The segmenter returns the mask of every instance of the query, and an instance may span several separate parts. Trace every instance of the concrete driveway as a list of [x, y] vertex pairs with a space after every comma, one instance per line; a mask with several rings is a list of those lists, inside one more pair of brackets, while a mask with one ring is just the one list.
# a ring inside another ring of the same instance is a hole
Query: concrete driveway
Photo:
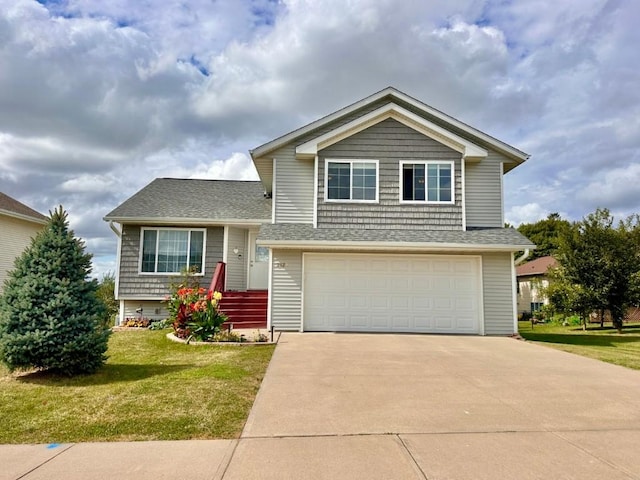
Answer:
[[640, 479], [640, 372], [507, 338], [414, 335], [296, 334], [283, 334], [240, 439], [163, 442], [98, 443], [55, 445], [0, 445], [0, 480], [46, 480], [277, 479], [396, 479], [419, 480]]
[[220, 472], [224, 479], [272, 478], [381, 479], [640, 479], [640, 372], [634, 371], [508, 338], [412, 335], [326, 334], [284, 334], [277, 348], [241, 438], [226, 469]]

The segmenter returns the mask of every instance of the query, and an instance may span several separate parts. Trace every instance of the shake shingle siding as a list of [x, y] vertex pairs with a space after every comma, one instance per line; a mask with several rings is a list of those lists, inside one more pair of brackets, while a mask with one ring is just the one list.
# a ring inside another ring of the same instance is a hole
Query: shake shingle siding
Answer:
[[[124, 224], [122, 230], [122, 244], [120, 265], [118, 298], [160, 298], [168, 294], [170, 284], [179, 280], [180, 276], [174, 275], [139, 274], [140, 242], [141, 226]], [[223, 227], [208, 227], [206, 231], [205, 269], [203, 277], [197, 277], [200, 281], [200, 285], [205, 288], [209, 287], [217, 261], [222, 261], [223, 245]]]
[[[459, 153], [424, 135], [392, 119], [388, 119], [324, 149], [319, 153], [318, 170], [318, 227], [345, 228], [416, 229], [430, 229], [451, 230], [462, 229], [461, 157]], [[438, 205], [428, 204], [421, 205], [400, 203], [400, 161], [454, 161], [455, 177], [455, 203]], [[325, 159], [358, 159], [379, 160], [379, 203], [343, 203], [325, 202]]]

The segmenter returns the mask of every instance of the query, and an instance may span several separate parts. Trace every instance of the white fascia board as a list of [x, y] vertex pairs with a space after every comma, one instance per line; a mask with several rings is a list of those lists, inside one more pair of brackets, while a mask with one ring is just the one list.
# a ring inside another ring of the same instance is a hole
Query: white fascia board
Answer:
[[296, 157], [301, 158], [312, 158], [316, 156], [318, 151], [340, 141], [387, 119], [391, 118], [445, 145], [462, 154], [464, 159], [479, 159], [484, 158], [489, 154], [486, 150], [479, 146], [417, 115], [394, 103], [390, 103], [334, 129], [301, 145], [296, 148]]
[[174, 217], [159, 218], [157, 217], [104, 217], [103, 220], [116, 222], [122, 224], [139, 224], [159, 226], [168, 225], [208, 226], [222, 226], [226, 225], [241, 226], [259, 226], [266, 223], [270, 223], [270, 219], [216, 219], [196, 218]]
[[3, 209], [0, 209], [0, 214], [3, 215], [36, 224], [43, 225], [47, 224], [48, 219], [41, 219], [22, 214]]
[[373, 242], [351, 241], [322, 241], [302, 240], [298, 241], [282, 240], [261, 240], [257, 239], [256, 244], [263, 246], [267, 246], [272, 248], [289, 249], [299, 249], [301, 248], [323, 250], [351, 250], [355, 248], [360, 250], [375, 251], [389, 250], [400, 251], [418, 250], [439, 251], [491, 252], [511, 252], [520, 251], [527, 247], [522, 245], [502, 244], [473, 244], [451, 243], [419, 242]]

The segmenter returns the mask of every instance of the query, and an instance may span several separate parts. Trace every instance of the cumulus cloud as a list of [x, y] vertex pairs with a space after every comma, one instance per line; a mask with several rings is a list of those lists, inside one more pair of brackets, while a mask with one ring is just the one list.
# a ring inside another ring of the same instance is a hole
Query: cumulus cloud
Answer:
[[517, 205], [510, 208], [505, 215], [505, 221], [511, 225], [516, 227], [523, 223], [533, 223], [545, 218], [551, 213], [537, 203], [529, 203], [524, 205]]
[[638, 177], [640, 130], [640, 75], [636, 66], [640, 4], [621, 0], [570, 0], [552, 4], [542, 1], [453, 0], [446, 2], [399, 2], [392, 0], [189, 0], [179, 3], [78, 0], [0, 0], [0, 177], [0, 189], [45, 213], [60, 203], [69, 209], [73, 227], [95, 254], [98, 271], [110, 267], [116, 238], [100, 218], [155, 177], [257, 179], [246, 151], [390, 85], [533, 155], [530, 161], [505, 176], [505, 215], [511, 223], [534, 221], [556, 211], [576, 220], [600, 204], [627, 215], [639, 208]]

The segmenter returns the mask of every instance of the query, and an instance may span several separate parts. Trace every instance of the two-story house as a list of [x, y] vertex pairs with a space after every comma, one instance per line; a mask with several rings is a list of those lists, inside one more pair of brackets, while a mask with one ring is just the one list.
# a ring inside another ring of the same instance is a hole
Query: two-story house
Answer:
[[528, 155], [393, 88], [388, 88], [250, 151], [260, 182], [157, 179], [106, 216], [119, 236], [117, 284], [117, 297], [121, 305], [121, 319], [142, 307], [153, 315], [165, 316], [160, 301], [167, 292], [167, 284], [186, 266], [196, 267], [204, 285], [208, 285], [217, 261], [225, 262], [227, 269], [225, 290], [268, 289], [268, 323], [278, 330], [313, 331], [408, 332], [484, 334], [511, 334], [517, 331], [514, 253], [534, 246], [514, 229], [504, 228], [502, 176], [525, 161]]

